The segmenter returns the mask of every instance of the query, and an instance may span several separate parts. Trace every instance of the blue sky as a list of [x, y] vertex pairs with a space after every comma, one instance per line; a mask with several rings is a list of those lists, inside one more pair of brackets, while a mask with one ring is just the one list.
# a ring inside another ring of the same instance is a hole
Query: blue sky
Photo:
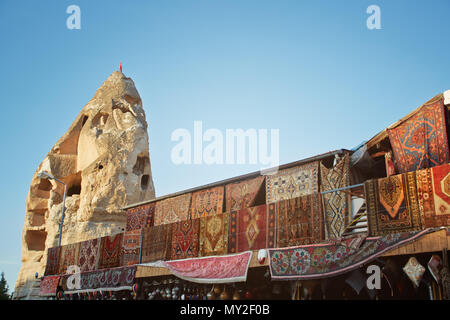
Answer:
[[[257, 165], [173, 165], [169, 153], [175, 144], [169, 139], [176, 128], [193, 129], [194, 120], [202, 120], [204, 129], [280, 129], [280, 163], [286, 163], [340, 148], [352, 148], [371, 137], [438, 93], [450, 88], [449, 1], [366, 1], [232, 0], [222, 1], [202, 0], [138, 1], [4, 1], [0, 3], [0, 36], [2, 40], [0, 91], [2, 106], [0, 191], [3, 207], [0, 213], [0, 271], [4, 271], [12, 290], [20, 267], [22, 232], [28, 188], [36, 168], [106, 78], [123, 62], [123, 72], [133, 79], [141, 96], [149, 125], [150, 151], [153, 175], [157, 196], [258, 170]], [[66, 29], [66, 7], [76, 3], [81, 9], [81, 30]], [[381, 8], [381, 30], [368, 30], [366, 8], [373, 3]]]

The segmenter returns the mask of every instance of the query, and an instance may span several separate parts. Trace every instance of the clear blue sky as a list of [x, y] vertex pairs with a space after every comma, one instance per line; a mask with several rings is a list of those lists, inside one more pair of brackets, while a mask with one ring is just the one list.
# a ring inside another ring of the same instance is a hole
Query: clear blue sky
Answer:
[[[171, 132], [179, 127], [192, 130], [194, 120], [202, 120], [204, 128], [280, 129], [280, 163], [286, 163], [339, 148], [354, 148], [438, 93], [450, 88], [449, 1], [363, 1], [235, 0], [219, 1], [205, 0], [135, 1], [2, 1], [0, 5], [0, 62], [3, 75], [0, 80], [2, 109], [1, 144], [1, 178], [0, 271], [4, 271], [12, 290], [20, 266], [21, 252], [21, 235], [24, 221], [26, 197], [33, 173], [53, 145], [66, 130], [103, 81], [123, 62], [123, 72], [133, 79], [142, 98], [149, 125], [150, 153], [157, 196], [258, 170], [260, 166], [242, 165], [186, 165], [176, 166], [171, 163], [170, 152], [175, 143], [170, 140]], [[66, 9], [71, 3], [81, 7], [81, 30], [68, 30]], [[381, 30], [368, 30], [366, 9], [371, 3], [381, 7]]]

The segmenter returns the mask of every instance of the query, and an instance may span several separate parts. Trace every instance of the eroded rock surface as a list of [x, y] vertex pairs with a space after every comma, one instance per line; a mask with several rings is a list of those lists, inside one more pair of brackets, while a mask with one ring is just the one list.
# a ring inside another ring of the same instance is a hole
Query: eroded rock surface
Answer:
[[38, 172], [45, 171], [67, 184], [66, 208], [62, 234], [62, 245], [121, 232], [125, 227], [126, 220], [125, 213], [119, 209], [130, 204], [154, 198], [155, 194], [151, 170], [147, 125], [141, 99], [131, 79], [117, 71], [112, 73], [97, 91], [94, 96], [81, 111], [67, 132], [61, 137], [38, 167], [33, 177], [26, 202], [26, 213], [22, 241], [22, 266], [16, 283], [15, 299], [38, 298], [39, 291], [34, 280], [35, 273], [43, 275], [47, 258], [45, 249], [58, 245], [59, 228], [64, 190], [63, 185], [53, 180], [38, 178]]

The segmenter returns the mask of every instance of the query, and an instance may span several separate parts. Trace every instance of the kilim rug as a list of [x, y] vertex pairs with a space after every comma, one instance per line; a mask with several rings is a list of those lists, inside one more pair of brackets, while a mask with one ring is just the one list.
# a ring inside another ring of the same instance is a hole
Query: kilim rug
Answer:
[[199, 253], [199, 241], [200, 223], [200, 219], [194, 219], [190, 220], [187, 220], [172, 224], [173, 225], [172, 236], [171, 260], [173, 260], [198, 257]]
[[247, 208], [255, 205], [255, 199], [259, 192], [263, 184], [265, 177], [261, 176], [256, 178], [236, 183], [226, 185], [225, 189], [226, 201], [226, 211], [228, 212], [240, 210], [242, 208]]
[[171, 254], [172, 234], [172, 224], [165, 224], [163, 225], [159, 225], [148, 228], [145, 228], [141, 231], [143, 232], [142, 245], [142, 263], [150, 262], [160, 260], [166, 260], [170, 259]]
[[373, 236], [383, 235], [392, 232], [413, 231], [422, 229], [422, 219], [418, 203], [417, 194], [416, 175], [414, 171], [409, 173], [401, 174], [379, 179], [370, 180], [365, 183], [365, 189], [368, 217], [368, 224], [369, 234]]
[[251, 251], [242, 253], [224, 256], [204, 257], [191, 259], [187, 259], [163, 262], [164, 266], [168, 268], [173, 274], [182, 279], [196, 283], [220, 283], [241, 282], [245, 282], [247, 278], [247, 274], [252, 255]]
[[436, 166], [449, 162], [450, 157], [447, 136], [444, 104], [442, 94], [421, 107], [416, 113], [393, 129], [388, 129], [389, 138], [391, 143], [397, 167], [399, 173], [403, 173]]
[[122, 252], [121, 256], [122, 260], [120, 264], [122, 266], [129, 266], [134, 265], [139, 263], [140, 252], [141, 246], [141, 229], [138, 230], [126, 231], [123, 236], [122, 247]]
[[59, 263], [58, 274], [61, 275], [66, 273], [68, 267], [74, 265], [78, 266], [79, 264], [80, 243], [79, 242], [77, 243], [70, 244], [62, 246], [61, 245]]
[[281, 201], [277, 203], [277, 216], [278, 220], [277, 225], [277, 247], [284, 247], [319, 243], [324, 240], [324, 225], [320, 193], [316, 193], [314, 194], [300, 197], [293, 199]]
[[[350, 207], [351, 199], [349, 194], [342, 191], [323, 194], [323, 203], [326, 228], [326, 238], [340, 238], [351, 221], [351, 212]], [[349, 156], [347, 153], [333, 168], [328, 169], [320, 162], [321, 180], [321, 191], [328, 191], [348, 186], [350, 182], [350, 165]]]
[[127, 216], [126, 231], [130, 231], [140, 229], [144, 227], [148, 227], [153, 226], [154, 221], [155, 207], [155, 203], [151, 203], [134, 208], [128, 209], [127, 212]]
[[232, 211], [230, 214], [229, 239], [228, 240], [228, 253], [235, 253], [250, 250], [256, 250], [266, 248], [267, 229], [266, 225], [267, 221], [266, 210], [266, 205], [262, 205], [243, 209], [236, 211]]
[[276, 224], [277, 222], [277, 207], [278, 207], [277, 203], [266, 204], [266, 212], [267, 216], [266, 229], [267, 227], [266, 234], [266, 244], [265, 248], [273, 248], [277, 246], [276, 242], [277, 228], [278, 228]]
[[112, 268], [118, 267], [120, 265], [122, 248], [123, 233], [121, 233], [111, 236], [106, 236], [101, 238], [100, 250], [99, 263], [99, 269]]
[[223, 209], [224, 189], [223, 185], [222, 187], [217, 187], [203, 190], [195, 192], [192, 195], [191, 214], [191, 218], [194, 219], [206, 216], [222, 213]]
[[200, 218], [200, 256], [222, 255], [227, 253], [228, 245], [228, 238], [229, 216], [228, 212], [222, 214], [214, 215]]
[[316, 279], [337, 276], [361, 267], [361, 265], [365, 264], [373, 260], [377, 257], [392, 249], [417, 239], [423, 235], [433, 230], [427, 229], [428, 230], [388, 234], [383, 237], [368, 238], [358, 247], [352, 246], [353, 238], [347, 239], [338, 244], [333, 243], [329, 244], [321, 244], [275, 249], [269, 249], [269, 265], [272, 279], [277, 280], [289, 280], [287, 279], [299, 280]]
[[50, 275], [54, 275], [58, 274], [59, 261], [60, 255], [60, 247], [59, 246], [57, 247], [48, 248], [47, 251], [47, 262], [45, 271], [44, 276]]
[[81, 272], [81, 285], [79, 288], [71, 286], [71, 280], [70, 275], [63, 276], [62, 286], [65, 294], [69, 294], [99, 291], [99, 290], [106, 291], [110, 291], [131, 290], [134, 283], [136, 270], [136, 266], [130, 266], [126, 267], [123, 267], [86, 272]]
[[275, 174], [266, 176], [266, 203], [271, 203], [283, 200], [295, 198], [300, 196], [314, 193], [319, 191], [318, 184], [318, 177], [319, 171], [318, 166], [318, 162], [313, 162], [279, 171]]
[[100, 237], [95, 239], [92, 239], [87, 241], [81, 242], [80, 249], [79, 267], [81, 272], [96, 270], [98, 269], [100, 248], [101, 241]]
[[56, 294], [58, 283], [59, 285], [60, 276], [45, 276], [40, 282], [40, 296], [55, 296]]
[[418, 197], [419, 207], [424, 219], [424, 227], [431, 227], [450, 226], [450, 164], [445, 164], [433, 168], [420, 170], [416, 172]]
[[190, 193], [182, 195], [176, 197], [170, 198], [160, 201], [156, 203], [154, 223], [155, 226], [163, 224], [167, 224], [185, 220], [189, 219], [189, 212], [191, 200], [191, 194]]

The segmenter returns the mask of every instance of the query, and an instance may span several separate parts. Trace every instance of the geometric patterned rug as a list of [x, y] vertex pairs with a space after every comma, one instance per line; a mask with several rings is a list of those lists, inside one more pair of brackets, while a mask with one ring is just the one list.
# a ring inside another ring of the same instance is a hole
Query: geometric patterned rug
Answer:
[[188, 258], [198, 257], [199, 253], [199, 239], [200, 219], [193, 219], [191, 220], [187, 220], [172, 224], [173, 226], [172, 237], [171, 256], [171, 260], [185, 259]]
[[47, 249], [47, 262], [45, 271], [44, 276], [50, 275], [54, 275], [58, 274], [59, 261], [60, 257], [60, 248], [62, 248], [58, 246], [56, 247], [52, 247]]
[[[331, 192], [322, 195], [324, 204], [324, 209], [326, 229], [325, 229], [327, 238], [340, 238], [345, 231], [346, 227], [350, 224], [352, 218], [350, 209], [351, 197], [348, 192], [340, 191], [336, 192]], [[350, 183], [350, 163], [349, 154], [345, 154], [344, 156], [333, 168], [329, 169], [324, 166], [322, 162], [320, 163], [321, 179], [321, 191], [328, 191], [348, 186]]]
[[266, 176], [266, 203], [268, 204], [283, 200], [295, 198], [304, 195], [315, 193], [319, 191], [318, 184], [319, 167], [318, 166], [319, 163], [317, 161], [287, 169], [281, 170], [274, 174]]
[[242, 282], [246, 282], [248, 268], [251, 261], [252, 251], [224, 256], [204, 257], [163, 262], [163, 265], [171, 271], [176, 276], [187, 281], [197, 283], [219, 283]]
[[101, 238], [99, 264], [99, 269], [112, 268], [119, 267], [121, 260], [122, 247], [123, 233], [121, 233], [111, 236], [106, 236]]
[[416, 172], [418, 198], [419, 206], [424, 219], [424, 228], [431, 227], [450, 226], [450, 164], [445, 164], [433, 168], [420, 170]]
[[370, 180], [365, 183], [365, 193], [366, 197], [369, 235], [374, 236], [384, 235], [388, 233], [421, 230], [423, 227], [422, 217], [418, 203], [416, 177], [415, 172], [408, 172], [408, 173], [396, 175], [379, 179]]
[[229, 217], [229, 213], [219, 214], [200, 218], [200, 256], [204, 256], [221, 255], [226, 254], [228, 249], [228, 239]]
[[86, 272], [82, 272], [80, 275], [81, 279], [80, 288], [69, 288], [68, 281], [71, 275], [67, 275], [62, 278], [62, 287], [66, 295], [67, 294], [71, 294], [87, 292], [106, 291], [112, 291], [131, 290], [135, 279], [136, 266], [125, 266], [116, 268], [104, 269]]
[[66, 274], [67, 268], [70, 266], [74, 265], [78, 266], [79, 264], [80, 242], [76, 243], [68, 244], [67, 245], [61, 246], [58, 273], [59, 275]]
[[192, 194], [191, 215], [191, 219], [194, 219], [206, 216], [209, 216], [222, 213], [223, 209], [224, 186], [217, 187], [198, 191]]
[[101, 238], [93, 239], [81, 242], [80, 249], [79, 267], [81, 272], [96, 270], [98, 269], [99, 258], [100, 246]]
[[132, 208], [127, 210], [127, 216], [126, 231], [130, 231], [140, 229], [144, 227], [149, 227], [153, 225], [154, 221], [155, 207], [155, 203], [149, 203], [151, 204], [142, 205], [138, 207]]
[[409, 118], [400, 123], [397, 127], [387, 130], [392, 147], [397, 168], [399, 173], [403, 173], [436, 166], [441, 164], [448, 163], [450, 159], [446, 128], [444, 100], [442, 95], [438, 95], [418, 109], [416, 113]]
[[121, 260], [120, 266], [129, 266], [134, 265], [139, 263], [141, 243], [141, 229], [137, 230], [127, 231], [123, 235]]
[[257, 195], [261, 188], [265, 178], [264, 175], [256, 178], [236, 183], [231, 184], [227, 184], [225, 188], [226, 190], [226, 204], [225, 208], [226, 212], [229, 212], [239, 210], [242, 208], [247, 208], [253, 206], [255, 206], [254, 202]]
[[172, 240], [172, 236], [173, 224], [163, 224], [161, 225], [156, 225], [152, 227], [142, 229], [143, 234], [142, 239], [142, 263], [151, 262], [161, 260], [166, 260], [170, 259], [171, 253]]
[[314, 194], [300, 197], [293, 199], [281, 201], [277, 203], [278, 218], [277, 225], [277, 247], [286, 247], [318, 243], [322, 242], [324, 239], [324, 226], [320, 193], [316, 193]]
[[[353, 246], [352, 243], [356, 239], [350, 238], [346, 239], [339, 243], [326, 243], [286, 248], [269, 249], [269, 267], [272, 280], [300, 280], [317, 279], [337, 276], [352, 271], [373, 260], [377, 257], [390, 250], [399, 246], [415, 240], [434, 230], [426, 229], [428, 230], [396, 233], [389, 234], [382, 237], [367, 238], [358, 246]], [[357, 238], [356, 242], [361, 242]]]
[[155, 226], [164, 224], [168, 224], [177, 222], [189, 219], [189, 211], [191, 200], [191, 193], [187, 193], [179, 196], [169, 198], [156, 202], [155, 214], [154, 223]]
[[59, 284], [60, 276], [47, 276], [40, 280], [40, 296], [55, 296], [58, 284]]
[[266, 225], [266, 205], [245, 208], [237, 211], [232, 211], [230, 214], [230, 221], [228, 245], [228, 253], [234, 253], [252, 250], [256, 250], [266, 248], [266, 234], [267, 230]]

